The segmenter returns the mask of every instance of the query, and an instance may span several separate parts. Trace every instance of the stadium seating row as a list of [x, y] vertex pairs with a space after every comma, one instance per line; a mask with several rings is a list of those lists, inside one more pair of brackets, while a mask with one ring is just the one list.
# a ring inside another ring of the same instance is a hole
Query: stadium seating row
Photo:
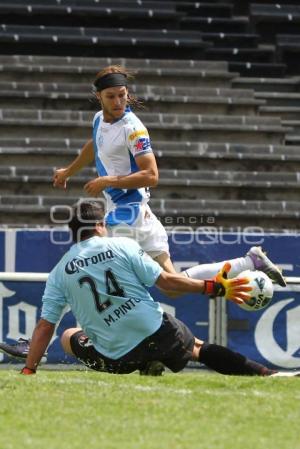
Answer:
[[[231, 171], [222, 170], [221, 172], [218, 170], [198, 170], [160, 169], [160, 182], [167, 184], [172, 186], [174, 180], [178, 186], [203, 186], [211, 184], [215, 185], [236, 187], [243, 186], [253, 186], [254, 188], [278, 186], [286, 187], [299, 186], [300, 172], [260, 172], [246, 171], [242, 172], [230, 170]], [[51, 179], [53, 172], [53, 167], [37, 166], [32, 167], [24, 166], [0, 166], [0, 178], [3, 182], [8, 179], [13, 181], [25, 178], [29, 181], [47, 182]], [[95, 168], [86, 168], [78, 175], [74, 176], [73, 180], [80, 180], [80, 183], [87, 182], [92, 177], [96, 177], [97, 173]]]
[[[243, 142], [254, 143], [259, 138], [261, 143], [283, 144], [286, 132], [291, 132], [292, 128], [282, 127], [280, 118], [241, 116], [228, 116], [185, 114], [161, 114], [140, 112], [139, 116], [149, 129], [153, 139], [160, 140], [180, 141], [189, 140], [209, 140], [239, 142], [241, 138]], [[86, 111], [58, 110], [5, 109], [0, 111], [1, 119], [0, 124], [2, 137], [11, 137], [16, 135], [37, 136], [42, 136], [54, 130], [57, 137], [62, 137], [69, 135], [78, 138], [88, 136], [91, 130], [91, 121], [93, 117], [93, 113]]]
[[[297, 198], [297, 177], [295, 168], [290, 176], [287, 172], [298, 157], [297, 147], [288, 148], [283, 145], [287, 129], [282, 126], [280, 118], [261, 117], [257, 115], [257, 107], [262, 107], [268, 100], [259, 100], [255, 110], [245, 115], [218, 115], [211, 113], [204, 114], [200, 104], [196, 113], [190, 111], [191, 95], [186, 95], [185, 114], [171, 114], [140, 112], [141, 117], [149, 127], [161, 172], [160, 186], [152, 194], [155, 211], [162, 213], [162, 205], [168, 204], [163, 216], [176, 216], [171, 210], [173, 198], [184, 213], [190, 213], [186, 201], [194, 200], [193, 212], [199, 222], [202, 214], [213, 214], [198, 198], [207, 198], [209, 206], [221, 204], [219, 197], [226, 198], [226, 213], [215, 208], [213, 213], [220, 222], [236, 222], [229, 207], [227, 214], [227, 201], [234, 201], [239, 211], [240, 220], [244, 220], [243, 207], [238, 206], [240, 201], [246, 201], [249, 208], [253, 207], [252, 222], [256, 220], [257, 200], [270, 201], [281, 211], [283, 194], [293, 191], [289, 202], [293, 203]], [[14, 110], [8, 105], [2, 109], [2, 126], [0, 159], [3, 167], [1, 179], [2, 209], [4, 220], [11, 223], [26, 219], [33, 222], [43, 223], [47, 222], [50, 204], [64, 204], [64, 200], [73, 201], [75, 192], [79, 197], [82, 193], [82, 186], [89, 178], [89, 172], [72, 182], [72, 188], [67, 194], [51, 189], [51, 167], [69, 162], [79, 149], [90, 132], [92, 111], [73, 108], [71, 98], [65, 98], [64, 110], [36, 109], [35, 94], [48, 93], [70, 93], [70, 97], [78, 93], [88, 97], [91, 80], [100, 66], [109, 64], [112, 60], [15, 56], [3, 56], [1, 60], [0, 83], [3, 92], [20, 93], [26, 88], [27, 96], [26, 102], [22, 96], [15, 98]], [[156, 94], [158, 110], [166, 104], [166, 97], [196, 93], [199, 98], [209, 94], [213, 99], [226, 98], [233, 100], [255, 101], [254, 89], [231, 88], [230, 82], [237, 76], [228, 72], [226, 62], [188, 61], [123, 60], [117, 61], [141, 71], [133, 87], [138, 95]], [[19, 207], [25, 192], [28, 196], [22, 214]], [[16, 195], [15, 207], [7, 200], [13, 190]], [[281, 220], [292, 220], [292, 214], [280, 213]], [[32, 74], [45, 77], [38, 84], [32, 80]], [[185, 80], [198, 79], [198, 87], [190, 88], [191, 83]], [[277, 174], [270, 172], [268, 162], [276, 167]], [[149, 85], [144, 79], [146, 73], [153, 82]], [[220, 76], [218, 86], [211, 80]], [[25, 154], [31, 164], [23, 162]], [[175, 84], [166, 81], [170, 75]], [[266, 212], [264, 217], [273, 217], [271, 213]], [[51, 140], [45, 137], [51, 130]], [[222, 170], [218, 169], [222, 158]], [[90, 109], [97, 109], [94, 103]], [[251, 201], [248, 195], [251, 189]], [[34, 204], [30, 200], [35, 196]], [[12, 73], [15, 81], [11, 82]], [[64, 76], [64, 83], [59, 79]]]
[[0, 0], [0, 9], [3, 25], [1, 26], [0, 41], [4, 44], [3, 51], [10, 53], [28, 53], [37, 54], [41, 53], [79, 55], [84, 53], [90, 56], [95, 55], [117, 56], [121, 52], [128, 57], [154, 57], [225, 59], [230, 62], [230, 69], [245, 75], [283, 76], [287, 64], [289, 73], [297, 73], [299, 67], [292, 56], [299, 53], [299, 24], [300, 18], [299, 5], [292, 1], [288, 3], [266, 2], [261, 3], [241, 2], [247, 4], [248, 14], [235, 16], [235, 12], [238, 8], [235, 2], [149, 1], [79, 1], [71, 0], [47, 2], [47, 6], [40, 0], [34, 0], [24, 5], [17, 0], [8, 3]]
[[[252, 226], [269, 227], [272, 222], [272, 230], [277, 227], [293, 229], [295, 223], [299, 218], [300, 201], [294, 201], [234, 200], [227, 200], [224, 208], [224, 200], [198, 200], [196, 205], [195, 200], [179, 199], [152, 199], [151, 204], [152, 210], [160, 217], [165, 226], [169, 226], [176, 230], [176, 226], [184, 226], [188, 229], [196, 227], [202, 229], [208, 226], [226, 226], [226, 229], [232, 229], [236, 230], [238, 226]], [[0, 195], [0, 210], [3, 222], [10, 226], [21, 226], [33, 219], [41, 226], [49, 224], [48, 218], [49, 210], [53, 207], [52, 214], [55, 218], [57, 225], [61, 224], [59, 217], [64, 208], [59, 206], [72, 205], [78, 199], [76, 196], [63, 198], [57, 197], [21, 196], [9, 195]]]
[[[274, 145], [231, 143], [195, 142], [188, 141], [180, 142], [174, 142], [169, 141], [153, 141], [153, 148], [158, 158], [168, 158], [168, 164], [171, 162], [169, 158], [177, 158], [181, 168], [184, 163], [184, 159], [189, 159], [188, 164], [194, 163], [194, 167], [197, 167], [197, 161], [202, 164], [208, 160], [217, 160], [222, 159], [222, 166], [227, 160], [242, 161], [253, 160], [257, 161], [264, 160], [269, 160], [273, 162], [280, 161], [300, 161], [300, 147], [289, 145]], [[48, 162], [48, 160], [54, 161], [51, 166], [56, 164], [59, 158], [64, 158], [64, 161], [70, 162], [73, 157], [79, 153], [80, 149], [85, 143], [84, 139], [75, 139], [33, 138], [6, 138], [0, 137], [0, 151], [1, 159], [6, 165], [10, 162], [21, 164], [26, 156], [30, 156], [30, 161], [32, 165], [41, 165], [46, 157]]]
[[[117, 29], [85, 29], [81, 32], [82, 28], [74, 29], [47, 27], [42, 28], [38, 27], [15, 26], [2, 25], [0, 31], [0, 41], [3, 45], [4, 52], [11, 53], [21, 53], [60, 55], [68, 54], [74, 56], [82, 54], [89, 56], [116, 56], [121, 53], [126, 57], [153, 58], [157, 57], [166, 58], [197, 59], [228, 60], [230, 70], [249, 74], [267, 76], [280, 76], [284, 74], [285, 65], [274, 62], [274, 48], [244, 48], [245, 42], [241, 48], [232, 48], [227, 46], [211, 48], [214, 42], [204, 40], [199, 32], [197, 37], [189, 32], [182, 31], [165, 33], [165, 30], [153, 30], [157, 33], [145, 34], [136, 29], [129, 30]], [[224, 42], [222, 37], [215, 38], [210, 35], [205, 38]], [[234, 35], [229, 38], [234, 40]]]
[[[52, 167], [67, 164], [90, 135], [92, 115], [98, 107], [93, 100], [92, 81], [99, 68], [112, 63], [119, 63], [133, 69], [138, 75], [131, 87], [137, 97], [144, 100], [148, 109], [139, 111], [139, 115], [148, 127], [161, 172], [159, 187], [152, 192], [152, 208], [162, 217], [175, 217], [179, 211], [186, 217], [197, 217], [195, 225], [206, 225], [205, 217], [212, 216], [222, 225], [232, 226], [258, 224], [269, 227], [295, 227], [298, 217], [298, 194], [300, 127], [297, 117], [299, 82], [297, 78], [282, 78], [290, 61], [285, 50], [278, 52], [281, 44], [292, 44], [280, 27], [284, 20], [278, 20], [278, 28], [272, 23], [274, 40], [265, 38], [263, 18], [257, 18], [254, 3], [230, 1], [202, 3], [187, 1], [153, 1], [51, 0], [46, 5], [40, 0], [35, 0], [21, 8], [18, 0], [12, 0], [10, 11], [5, 0], [0, 0], [0, 10], [3, 20], [0, 35], [4, 55], [0, 57], [0, 107], [1, 121], [0, 156], [0, 209], [5, 223], [48, 223], [49, 207], [58, 204], [71, 204], [82, 192], [82, 185], [95, 173], [90, 168], [71, 182], [72, 188], [66, 193], [51, 188]], [[9, 56], [13, 51], [21, 56]], [[244, 15], [234, 15], [240, 10]], [[250, 6], [248, 15], [245, 5]]]
[[[135, 96], [146, 105], [147, 111], [178, 113], [186, 113], [186, 104], [189, 103], [189, 113], [197, 113], [201, 108], [208, 114], [225, 114], [230, 113], [243, 115], [257, 112], [259, 106], [264, 105], [266, 101], [254, 99], [254, 90], [207, 87], [187, 87], [171, 85], [130, 84], [130, 90]], [[75, 110], [95, 110], [96, 99], [90, 84], [80, 83], [64, 83], [4, 82], [0, 82], [0, 108], [11, 108], [14, 104], [16, 108], [24, 107], [24, 100], [30, 100], [30, 108], [40, 109], [44, 107], [51, 109], [64, 109], [67, 100], [69, 108]]]
[[[238, 200], [243, 197], [253, 200], [265, 200], [274, 201], [284, 195], [288, 196], [290, 202], [299, 200], [300, 178], [299, 172], [276, 172], [272, 173], [263, 171], [255, 172], [251, 171], [215, 170], [208, 170], [160, 169], [160, 177], [158, 188], [152, 191], [152, 199], [177, 199], [181, 201], [187, 199], [195, 201], [195, 213], [200, 214], [198, 199], [203, 198], [212, 200], [216, 198], [220, 189], [222, 189], [222, 195], [226, 197], [226, 201], [231, 200]], [[97, 175], [94, 169], [88, 169], [71, 179], [68, 191], [60, 190], [56, 192], [51, 191], [52, 169], [44, 166], [25, 167], [11, 166], [0, 167], [0, 183], [2, 195], [19, 195], [26, 192], [28, 196], [37, 196], [43, 202], [44, 198], [61, 197], [61, 203], [70, 196], [84, 197], [82, 186]], [[247, 193], [251, 188], [251, 198], [247, 197]]]
[[[249, 99], [254, 97], [254, 90], [239, 89], [207, 88], [184, 86], [174, 86], [170, 85], [166, 86], [144, 84], [130, 84], [130, 91], [136, 95], [143, 96], [151, 95], [156, 96], [164, 95], [169, 96], [179, 96], [214, 97], [241, 98], [247, 98]], [[13, 82], [0, 82], [0, 88], [1, 92], [11, 92], [22, 93], [26, 92], [30, 95], [34, 95], [36, 93], [61, 93], [71, 95], [83, 94], [86, 96], [91, 93], [91, 86], [83, 83], [47, 83]]]

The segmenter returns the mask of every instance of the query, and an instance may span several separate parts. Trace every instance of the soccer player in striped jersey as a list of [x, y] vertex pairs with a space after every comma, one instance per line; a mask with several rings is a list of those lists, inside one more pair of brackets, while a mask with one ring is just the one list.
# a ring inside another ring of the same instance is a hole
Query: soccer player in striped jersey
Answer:
[[[72, 176], [93, 161], [96, 165], [98, 177], [88, 182], [84, 187], [85, 192], [91, 197], [96, 197], [103, 193], [107, 204], [106, 223], [109, 235], [130, 237], [136, 240], [147, 253], [162, 266], [165, 271], [172, 273], [176, 271], [170, 258], [167, 232], [151, 210], [148, 204], [150, 194], [148, 189], [157, 185], [159, 176], [156, 161], [152, 149], [149, 134], [145, 126], [129, 107], [137, 101], [130, 95], [128, 88], [129, 73], [121, 66], [108, 66], [99, 72], [94, 82], [97, 99], [102, 109], [95, 114], [93, 122], [93, 134], [91, 139], [87, 141], [78, 157], [66, 168], [57, 169], [54, 174], [53, 182], [56, 187], [66, 188], [68, 178]], [[252, 247], [246, 255], [229, 261], [231, 266], [229, 277], [233, 277], [246, 270], [260, 270], [266, 272], [271, 279], [282, 286], [286, 285], [279, 269], [270, 261], [259, 247]], [[197, 265], [186, 270], [183, 274], [195, 279], [213, 278], [221, 268], [225, 262], [214, 263]]]

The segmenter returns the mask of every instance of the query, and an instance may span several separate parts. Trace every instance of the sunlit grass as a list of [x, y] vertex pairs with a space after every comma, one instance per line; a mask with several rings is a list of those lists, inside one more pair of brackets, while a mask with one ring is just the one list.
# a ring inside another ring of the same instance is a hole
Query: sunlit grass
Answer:
[[236, 377], [195, 373], [177, 374], [168, 373], [159, 378], [140, 376], [136, 374], [122, 376], [98, 373], [90, 371], [47, 371], [41, 369], [36, 376], [21, 376], [16, 370], [0, 370], [0, 449], [35, 448], [60, 449], [110, 449], [114, 448], [131, 449], [267, 449], [300, 449], [299, 419], [300, 415], [300, 379]]

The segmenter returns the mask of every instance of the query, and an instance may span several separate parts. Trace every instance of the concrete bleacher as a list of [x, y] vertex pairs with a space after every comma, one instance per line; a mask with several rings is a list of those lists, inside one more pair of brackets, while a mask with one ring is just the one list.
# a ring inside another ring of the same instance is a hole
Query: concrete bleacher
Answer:
[[[221, 188], [228, 199], [237, 200], [244, 194], [243, 189], [251, 189], [251, 199], [277, 200], [283, 192], [292, 200], [296, 201], [299, 197], [300, 182], [299, 182], [300, 172], [275, 172], [263, 171], [255, 172], [251, 171], [217, 170], [203, 170], [165, 169], [161, 168], [159, 185], [157, 190], [153, 190], [152, 198], [166, 199], [178, 198], [183, 205], [186, 199], [195, 199], [200, 195], [204, 198], [213, 200], [216, 195], [216, 190]], [[27, 195], [42, 198], [41, 203], [45, 202], [43, 198], [49, 197], [49, 185], [51, 181], [53, 171], [52, 167], [42, 166], [29, 167], [19, 166], [0, 166], [0, 182], [2, 195], [19, 194], [22, 189]], [[59, 191], [54, 195], [64, 201], [67, 197], [82, 196], [82, 186], [97, 175], [95, 168], [84, 169], [79, 175], [74, 176], [70, 182], [69, 189], [65, 191]]]
[[[201, 104], [197, 113], [181, 114], [177, 113], [139, 112], [140, 116], [149, 128], [160, 169], [160, 186], [152, 191], [151, 206], [169, 224], [172, 219], [176, 225], [176, 215], [179, 209], [187, 220], [192, 211], [196, 221], [193, 225], [205, 225], [205, 217], [212, 215], [217, 218], [217, 222], [232, 226], [237, 223], [255, 224], [259, 213], [263, 223], [274, 226], [279, 222], [283, 222], [288, 226], [297, 216], [298, 173], [293, 167], [292, 174], [288, 172], [300, 158], [297, 147], [285, 147], [284, 142], [287, 128], [283, 127], [280, 119], [257, 116], [259, 107], [263, 107], [265, 100], [259, 100], [255, 110], [245, 115], [217, 115], [211, 111], [207, 114], [201, 114]], [[0, 160], [2, 164], [0, 172], [0, 208], [4, 221], [16, 224], [27, 222], [45, 224], [49, 222], [49, 209], [56, 205], [71, 204], [83, 194], [82, 186], [95, 175], [95, 170], [88, 169], [70, 181], [70, 189], [65, 192], [51, 187], [52, 167], [68, 164], [78, 152], [90, 134], [93, 110], [73, 109], [72, 93], [80, 93], [88, 97], [91, 85], [84, 82], [89, 73], [84, 72], [87, 60], [83, 58], [35, 58], [3, 56], [0, 74], [0, 90], [7, 93], [9, 102], [1, 110]], [[151, 68], [152, 81], [156, 79], [156, 84], [144, 85], [138, 75], [134, 85], [137, 93], [146, 97], [150, 93], [158, 95], [157, 105], [163, 107], [166, 98], [173, 92], [174, 97], [192, 91], [215, 98], [243, 99], [252, 102], [255, 97], [253, 89], [233, 89], [228, 87], [228, 81], [234, 78], [225, 76], [227, 64], [219, 63], [164, 62], [161, 70], [157, 68], [158, 61], [121, 61], [127, 66], [139, 65], [141, 72]], [[219, 69], [223, 76], [224, 88], [221, 82], [218, 88], [205, 86], [211, 76], [200, 76], [198, 88], [184, 88], [192, 71], [203, 70], [204, 65], [215, 74]], [[56, 97], [60, 92], [66, 94], [66, 85], [70, 95], [64, 99], [64, 109], [36, 109], [36, 95], [51, 93]], [[178, 69], [178, 79], [174, 86], [160, 82], [172, 67]], [[34, 73], [45, 75], [42, 83], [29, 82], [34, 67]], [[56, 75], [62, 76], [65, 66], [67, 83], [56, 82]], [[22, 92], [27, 94], [16, 95], [14, 109], [10, 105], [11, 97]], [[12, 83], [10, 73], [16, 73], [16, 81]], [[286, 203], [285, 196], [291, 193], [291, 200]], [[73, 66], [78, 68], [74, 82]], [[269, 166], [276, 167], [276, 173], [270, 172]], [[192, 103], [188, 100], [186, 110], [189, 111]], [[89, 109], [97, 110], [93, 102]], [[102, 65], [113, 61], [102, 60]], [[269, 201], [272, 206], [264, 207]], [[185, 79], [185, 69], [188, 74]], [[50, 134], [51, 138], [44, 137]]]
[[[299, 201], [289, 201], [279, 200], [275, 201], [253, 200], [227, 200], [225, 209], [223, 200], [213, 200], [199, 199], [195, 209], [195, 200], [163, 199], [151, 199], [151, 208], [160, 218], [163, 224], [179, 230], [183, 226], [187, 229], [195, 228], [200, 229], [210, 226], [222, 226], [233, 229], [244, 227], [253, 227], [269, 228], [272, 222], [272, 229], [281, 229], [284, 222], [287, 229], [295, 229], [295, 223], [299, 218]], [[10, 222], [9, 226], [28, 225], [33, 219], [41, 226], [50, 224], [44, 218], [49, 215], [50, 208], [53, 216], [62, 212], [65, 205], [71, 205], [78, 200], [77, 196], [64, 198], [52, 196], [30, 196], [0, 195], [0, 211], [4, 225]]]
[[299, 71], [300, 65], [298, 61], [298, 57], [300, 49], [300, 32], [299, 28], [300, 20], [300, 6], [298, 1], [286, 1], [288, 2], [266, 1], [259, 3], [251, 3], [249, 9], [249, 16], [254, 30], [260, 37], [260, 42], [267, 44], [271, 44], [273, 49], [275, 47], [276, 62], [284, 64], [287, 68], [287, 74], [296, 75]]
[[[164, 59], [160, 60], [152, 59], [140, 59], [110, 58], [58, 57], [19, 55], [1, 55], [0, 62], [0, 77], [1, 81], [8, 81], [41, 82], [45, 81], [58, 82], [82, 83], [87, 82], [91, 89], [91, 84], [96, 74], [100, 67], [104, 67], [112, 63], [120, 65], [125, 65], [131, 71], [138, 75], [135, 80], [136, 84], [142, 83], [151, 84], [158, 83], [161, 85], [185, 86], [186, 84], [194, 86], [226, 88], [231, 86], [231, 80], [239, 75], [235, 73], [228, 72], [228, 65], [225, 61], [187, 60], [172, 60]], [[184, 70], [184, 79], [182, 76], [182, 70]]]
[[[181, 140], [207, 140], [239, 142], [240, 141], [254, 143], [259, 139], [261, 143], [283, 144], [285, 133], [293, 130], [282, 126], [280, 118], [222, 115], [176, 114], [139, 112], [139, 116], [148, 129], [153, 139], [176, 141]], [[57, 138], [72, 134], [76, 138], [83, 138], [90, 134], [93, 113], [88, 111], [59, 110], [1, 109], [0, 113], [1, 121], [0, 120], [1, 133], [2, 137], [11, 137], [17, 133], [22, 134], [27, 133], [28, 137], [42, 137], [46, 133], [55, 131]]]
[[264, 1], [260, 3], [250, 3], [250, 19], [255, 25], [256, 30], [266, 41], [273, 42], [277, 33], [281, 34], [286, 33], [299, 33], [300, 13], [300, 6], [298, 2], [293, 2], [287, 1], [288, 2], [277, 1], [268, 3]]
[[233, 87], [238, 88], [253, 89], [258, 97], [260, 92], [282, 92], [296, 93], [300, 91], [300, 78], [295, 76], [296, 77], [286, 77], [278, 78], [270, 77], [266, 78], [260, 77], [236, 77], [232, 82]]
[[298, 75], [286, 78], [240, 78], [233, 81], [233, 85], [239, 88], [244, 87], [248, 89], [255, 89], [255, 99], [265, 101], [264, 105], [259, 106], [259, 113], [261, 116], [265, 116], [277, 118], [281, 118], [282, 124], [292, 129], [286, 134], [285, 139], [286, 143], [290, 145], [298, 145], [300, 142], [300, 124], [299, 120], [300, 106], [300, 79]]
[[230, 71], [237, 71], [244, 76], [284, 76], [286, 69], [290, 73], [298, 71], [293, 56], [295, 45], [290, 37], [280, 36], [291, 34], [299, 37], [299, 5], [297, 1], [279, 2], [270, 0], [259, 3], [244, 1], [200, 2], [176, 0], [172, 1], [124, 0], [97, 1], [74, 0], [48, 1], [46, 6], [42, 0], [34, 0], [23, 4], [18, 0], [7, 2], [0, 0], [0, 13], [2, 20], [0, 31], [0, 40], [4, 53], [64, 55], [111, 56], [116, 57], [121, 54], [125, 57], [158, 58], [224, 59], [228, 62]]
[[70, 26], [83, 25], [87, 22], [89, 26], [110, 26], [115, 27], [117, 22], [118, 26], [128, 27], [133, 20], [136, 21], [138, 27], [143, 28], [147, 28], [156, 27], [162, 24], [168, 27], [176, 26], [177, 23], [181, 16], [180, 12], [176, 11], [175, 5], [171, 2], [140, 1], [130, 0], [126, 1], [114, 0], [105, 1], [71, 0], [59, 2], [48, 0], [46, 4], [41, 0], [34, 0], [23, 4], [18, 0], [14, 0], [8, 4], [2, 0], [0, 3], [0, 14], [7, 23], [27, 24], [28, 22], [39, 25], [41, 22], [45, 25], [54, 23], [57, 25]]
[[[243, 89], [226, 89], [203, 87], [161, 86], [145, 84], [141, 85], [131, 84], [131, 92], [141, 100], [147, 102], [147, 110], [159, 112], [184, 113], [186, 110], [186, 104], [189, 103], [189, 113], [198, 112], [200, 107], [204, 109], [208, 113], [223, 114], [229, 112], [239, 114], [255, 113], [260, 105], [264, 104], [264, 100], [258, 100], [254, 98], [254, 91]], [[51, 109], [63, 109], [65, 105], [65, 101], [67, 98], [69, 107], [76, 110], [85, 109], [95, 109], [96, 100], [91, 91], [90, 85], [81, 83], [52, 83], [15, 82], [0, 82], [0, 109], [13, 107], [18, 108], [22, 107], [21, 100], [29, 99], [31, 106], [37, 109], [44, 107]]]
[[0, 43], [4, 44], [4, 51], [37, 54], [42, 53], [52, 55], [77, 55], [83, 52], [88, 56], [108, 56], [122, 53], [126, 57], [156, 58], [158, 54], [161, 58], [191, 58], [200, 59], [204, 57], [204, 50], [211, 45], [202, 41], [201, 36], [198, 32], [187, 32], [180, 30], [151, 30], [151, 34], [146, 30], [142, 29], [70, 27], [54, 26], [11, 25], [3, 24], [0, 28]]
[[[0, 210], [3, 223], [16, 225], [49, 224], [49, 211], [54, 205], [72, 204], [83, 192], [83, 184], [96, 175], [92, 166], [70, 181], [70, 189], [65, 192], [51, 187], [52, 169], [69, 163], [91, 135], [91, 120], [98, 107], [93, 94], [92, 83], [97, 71], [111, 63], [124, 65], [136, 73], [136, 78], [129, 88], [146, 107], [137, 112], [149, 130], [160, 171], [159, 186], [152, 190], [151, 208], [169, 225], [177, 225], [176, 216], [186, 217], [185, 223], [194, 226], [214, 225], [232, 227], [258, 225], [270, 228], [296, 228], [299, 216], [300, 158], [300, 124], [297, 120], [299, 95], [299, 80], [295, 77], [284, 77], [289, 60], [278, 56], [278, 40], [266, 41], [260, 29], [261, 20], [254, 18], [252, 4], [248, 3], [250, 14], [242, 4], [238, 15], [236, 4], [233, 0], [204, 2], [147, 0], [143, 1], [51, 0], [46, 5], [40, 0], [34, 0], [22, 6], [19, 0], [12, 0], [9, 5], [4, 0], [0, 0], [1, 27], [0, 40], [3, 50], [0, 59]], [[207, 223], [210, 216], [215, 221]]]
[[[187, 216], [192, 210], [198, 224], [208, 214], [213, 214], [221, 224], [235, 225], [239, 214], [239, 222], [245, 222], [244, 203], [250, 209], [247, 218], [249, 224], [257, 222], [257, 204], [265, 222], [276, 226], [277, 221], [292, 222], [297, 214], [293, 205], [297, 198], [298, 186], [298, 175], [294, 168], [292, 173], [287, 172], [298, 157], [296, 146], [289, 153], [284, 145], [286, 133], [292, 130], [283, 126], [280, 118], [258, 116], [258, 109], [264, 106], [266, 100], [255, 100], [254, 89], [230, 88], [231, 76], [224, 76], [227, 72], [225, 63], [212, 62], [164, 61], [160, 70], [158, 61], [121, 60], [128, 67], [139, 67], [141, 74], [136, 77], [134, 89], [139, 98], [151, 99], [152, 104], [157, 102], [157, 112], [139, 111], [139, 115], [149, 129], [160, 169], [160, 182], [157, 189], [153, 189], [151, 203], [154, 210], [164, 218], [175, 217], [179, 208]], [[79, 151], [85, 140], [90, 136], [93, 113], [97, 108], [95, 103], [91, 103], [91, 84], [85, 81], [100, 68], [94, 59], [35, 57], [13, 57], [5, 56], [1, 58], [0, 89], [2, 93], [0, 153], [0, 208], [3, 219], [7, 222], [18, 224], [25, 222], [44, 224], [49, 222], [49, 208], [57, 204], [70, 204], [83, 193], [82, 186], [96, 174], [94, 169], [88, 169], [70, 181], [70, 189], [65, 192], [51, 187], [52, 167], [67, 164]], [[194, 98], [206, 98], [234, 103], [234, 99], [254, 103], [255, 109], [247, 111], [246, 115], [234, 114], [221, 115], [212, 110], [207, 110], [208, 104], [196, 102], [198, 110], [190, 113], [191, 97], [193, 93], [199, 94]], [[185, 99], [186, 113], [158, 112], [171, 103], [171, 96], [173, 101]], [[202, 72], [205, 66], [208, 71], [198, 79], [198, 87], [186, 87], [193, 71], [193, 77]], [[79, 95], [88, 102], [89, 110], [74, 106], [74, 94]], [[210, 72], [213, 77], [220, 70], [219, 87], [210, 87]], [[46, 108], [37, 108], [36, 97], [45, 101], [48, 94], [54, 96], [45, 102]], [[33, 73], [43, 74], [43, 81], [36, 83], [31, 78]], [[147, 71], [152, 80], [152, 84], [144, 84], [144, 75]], [[291, 205], [284, 206], [285, 196], [291, 192]], [[64, 106], [54, 103], [61, 92]], [[271, 202], [273, 207], [260, 208], [264, 202]], [[270, 164], [277, 167], [275, 174], [269, 171]], [[168, 83], [162, 82], [169, 75], [171, 70], [173, 74]], [[102, 66], [113, 60], [101, 60]], [[227, 207], [228, 201], [238, 209], [234, 212], [233, 206]], [[16, 74], [15, 81], [11, 81], [11, 74]], [[276, 209], [281, 211], [275, 221]], [[61, 82], [66, 67], [65, 82]], [[176, 79], [175, 85], [170, 85], [171, 79]], [[58, 109], [47, 109], [55, 104]], [[194, 202], [194, 208], [187, 201]], [[13, 192], [15, 201], [11, 201]]]
[[98, 1], [71, 0], [56, 2], [49, 1], [46, 6], [41, 0], [35, 0], [24, 5], [17, 0], [13, 0], [9, 5], [4, 0], [0, 0], [0, 12], [2, 19], [2, 25], [0, 29], [0, 40], [3, 44], [3, 52], [23, 54], [75, 55], [84, 54], [88, 56], [118, 56], [146, 58], [203, 59], [227, 59], [231, 71], [237, 71], [247, 76], [283, 76], [286, 69], [285, 62], [276, 60], [276, 45], [265, 45], [255, 27], [256, 21], [255, 14], [236, 14], [236, 1], [215, 2], [171, 1], [124, 0]]
[[278, 59], [290, 67], [290, 73], [295, 74], [299, 74], [300, 65], [299, 61], [300, 49], [300, 28], [298, 22], [298, 34], [294, 35], [278, 34], [276, 38], [276, 46], [278, 55]]

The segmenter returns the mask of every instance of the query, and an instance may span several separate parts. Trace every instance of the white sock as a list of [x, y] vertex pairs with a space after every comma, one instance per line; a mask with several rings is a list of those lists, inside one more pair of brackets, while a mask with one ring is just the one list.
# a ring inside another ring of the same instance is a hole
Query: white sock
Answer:
[[[216, 276], [216, 275], [224, 265], [226, 261], [212, 263], [206, 264], [202, 264], [194, 266], [184, 271], [190, 278], [202, 280], [211, 279]], [[228, 261], [231, 265], [231, 269], [228, 275], [229, 279], [235, 277], [242, 272], [246, 270], [254, 270], [254, 265], [251, 258], [247, 256], [239, 258], [233, 259]]]

